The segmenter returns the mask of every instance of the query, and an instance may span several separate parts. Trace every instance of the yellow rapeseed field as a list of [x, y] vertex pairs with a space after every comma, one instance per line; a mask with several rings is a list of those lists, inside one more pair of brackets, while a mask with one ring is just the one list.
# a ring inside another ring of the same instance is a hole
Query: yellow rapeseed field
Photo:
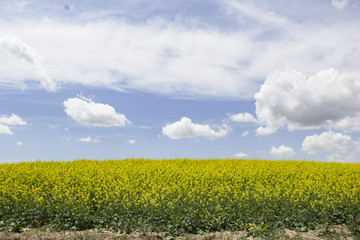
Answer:
[[257, 234], [273, 228], [310, 229], [322, 224], [353, 224], [360, 218], [360, 164], [327, 163], [298, 161], [232, 160], [155, 160], [129, 159], [100, 161], [88, 160], [79, 160], [68, 162], [38, 162], [7, 164], [0, 164], [0, 228], [11, 225], [19, 228], [27, 226], [34, 227], [49, 225], [61, 229], [105, 228], [122, 232], [131, 232], [140, 230], [178, 233], [187, 232], [233, 230], [247, 230]]

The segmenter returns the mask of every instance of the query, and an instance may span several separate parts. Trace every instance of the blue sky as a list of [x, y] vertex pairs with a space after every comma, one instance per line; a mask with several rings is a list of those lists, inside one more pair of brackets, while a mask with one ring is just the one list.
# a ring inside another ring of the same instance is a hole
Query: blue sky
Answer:
[[252, 1], [159, 1], [65, 1], [0, 1], [0, 162], [48, 160], [148, 158], [231, 158], [298, 159], [322, 161], [360, 162], [360, 17], [360, 0]]

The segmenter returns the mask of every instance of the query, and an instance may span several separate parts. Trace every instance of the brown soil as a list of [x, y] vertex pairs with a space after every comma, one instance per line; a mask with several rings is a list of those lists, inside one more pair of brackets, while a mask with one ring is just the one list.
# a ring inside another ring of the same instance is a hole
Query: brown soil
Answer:
[[310, 232], [298, 232], [290, 230], [279, 231], [276, 236], [265, 238], [260, 238], [246, 237], [246, 232], [225, 232], [207, 233], [195, 235], [190, 234], [181, 236], [176, 238], [169, 237], [164, 234], [147, 233], [131, 234], [119, 234], [106, 231], [98, 233], [92, 230], [82, 231], [67, 231], [55, 232], [47, 230], [31, 229], [24, 229], [24, 231], [20, 233], [6, 232], [0, 232], [0, 240], [20, 240], [24, 239], [33, 240], [116, 240], [114, 239], [121, 240], [213, 240], [217, 239], [230, 240], [245, 240], [276, 239], [311, 240], [324, 240], [328, 239], [341, 240], [355, 240], [356, 238], [352, 236], [350, 232], [344, 226], [334, 226], [330, 228], [328, 233], [322, 236], [318, 234], [325, 231], [322, 229]]

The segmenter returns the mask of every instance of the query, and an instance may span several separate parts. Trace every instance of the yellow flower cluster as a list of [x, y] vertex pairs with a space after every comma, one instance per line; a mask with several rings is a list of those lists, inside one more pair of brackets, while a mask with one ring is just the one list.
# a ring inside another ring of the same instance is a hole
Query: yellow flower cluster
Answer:
[[[4, 219], [27, 215], [24, 219], [34, 219], [34, 214], [39, 214], [38, 225], [57, 221], [60, 225], [70, 221], [70, 225], [81, 225], [85, 227], [132, 224], [136, 224], [140, 221], [147, 224], [166, 222], [185, 231], [235, 229], [244, 226], [263, 226], [271, 222], [282, 222], [288, 224], [284, 219], [288, 219], [293, 223], [297, 221], [305, 225], [309, 222], [342, 221], [349, 214], [359, 213], [360, 183], [360, 164], [325, 163], [298, 161], [230, 160], [188, 160], [184, 159], [174, 160], [158, 160], [128, 159], [99, 161], [89, 160], [78, 160], [70, 162], [37, 162], [10, 164], [0, 164], [0, 215]], [[194, 226], [195, 230], [189, 230], [188, 226]], [[137, 223], [133, 223], [136, 218]]]

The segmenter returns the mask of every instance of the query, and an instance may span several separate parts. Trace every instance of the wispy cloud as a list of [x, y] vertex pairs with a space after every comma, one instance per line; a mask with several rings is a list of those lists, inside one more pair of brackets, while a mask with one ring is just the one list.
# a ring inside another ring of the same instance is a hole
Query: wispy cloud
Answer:
[[241, 136], [241, 137], [245, 137], [249, 135], [249, 132], [248, 131], [244, 131]]
[[100, 141], [98, 139], [94, 139], [89, 136], [85, 138], [80, 138], [79, 141], [82, 142], [90, 143], [92, 142], [95, 143]]
[[296, 25], [294, 24], [286, 18], [275, 14], [274, 12], [265, 11], [258, 7], [249, 4], [244, 2], [228, 0], [229, 1], [224, 1], [226, 2], [228, 6], [228, 10], [232, 12], [237, 11], [238, 13], [238, 17], [241, 18], [245, 16], [249, 18], [254, 19], [259, 23], [264, 26], [269, 26], [281, 28], [285, 28], [287, 30], [292, 29], [296, 27]]
[[[44, 76], [38, 78], [44, 88], [50, 90], [55, 89], [54, 80], [60, 85], [70, 83], [104, 87], [120, 90], [137, 90], [181, 97], [204, 98], [252, 98], [258, 89], [260, 83], [272, 71], [290, 66], [299, 69], [306, 74], [313, 75], [321, 69], [332, 67], [340, 69], [356, 69], [360, 58], [360, 52], [355, 50], [360, 40], [359, 32], [352, 30], [360, 25], [359, 21], [347, 22], [330, 22], [324, 27], [321, 22], [310, 25], [299, 22], [295, 23], [290, 19], [252, 4], [233, 1], [227, 1], [225, 5], [233, 11], [228, 17], [231, 24], [235, 23], [237, 17], [246, 16], [254, 20], [254, 28], [233, 28], [229, 31], [221, 31], [218, 26], [203, 27], [195, 24], [186, 25], [179, 21], [171, 21], [161, 16], [150, 18], [145, 22], [137, 23], [106, 16], [93, 19], [85, 24], [77, 18], [65, 22], [59, 17], [49, 20], [31, 18], [21, 19], [15, 23], [0, 18], [1, 34], [10, 32], [15, 36], [19, 36], [18, 40], [6, 40], [8, 48], [10, 48], [29, 63], [39, 65], [40, 60], [36, 60], [40, 54], [45, 61], [40, 69], [46, 71]], [[0, 58], [7, 65], [0, 67], [0, 81], [10, 84], [9, 78], [15, 78], [14, 72], [22, 79], [29, 75], [28, 68], [4, 53]], [[269, 35], [269, 26], [275, 30]], [[53, 78], [48, 79], [45, 74]], [[21, 66], [14, 68], [16, 64]]]
[[234, 155], [234, 157], [239, 158], [244, 158], [248, 156], [248, 154], [241, 152], [237, 153]]
[[[37, 76], [37, 78], [40, 82], [42, 88], [46, 89], [48, 91], [52, 92], [56, 90], [56, 84], [49, 76], [45, 70], [43, 63], [42, 64], [43, 60], [40, 56], [37, 51], [32, 48], [25, 43], [18, 39], [13, 37], [6, 36], [4, 37], [0, 37], [0, 48], [4, 48], [8, 50], [15, 56], [20, 59], [22, 59], [33, 66]], [[24, 76], [22, 80], [25, 81], [28, 79]], [[10, 68], [5, 74], [14, 69]], [[15, 64], [22, 65], [20, 61]]]
[[335, 8], [340, 9], [342, 9], [346, 7], [349, 2], [349, 0], [332, 0], [332, 4]]

